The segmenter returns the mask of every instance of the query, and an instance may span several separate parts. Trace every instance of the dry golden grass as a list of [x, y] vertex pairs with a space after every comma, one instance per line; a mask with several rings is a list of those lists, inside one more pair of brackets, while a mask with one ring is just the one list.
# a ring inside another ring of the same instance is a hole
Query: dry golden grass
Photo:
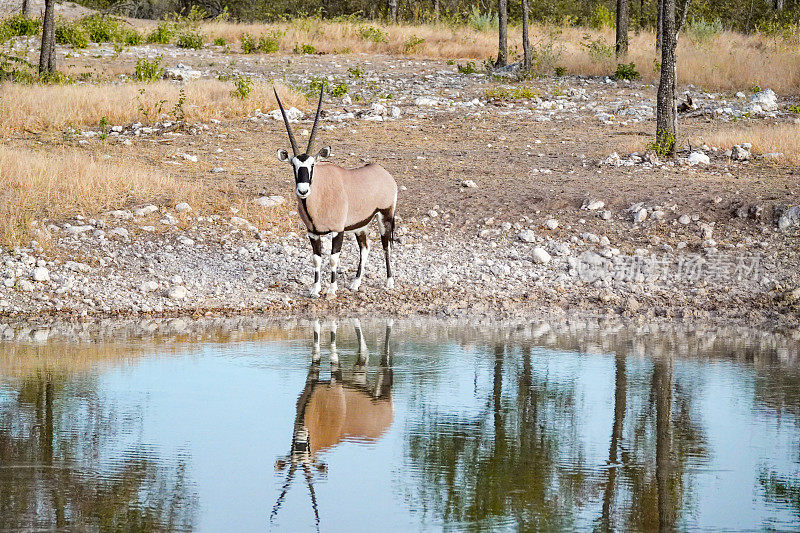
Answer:
[[[280, 41], [281, 52], [292, 52], [296, 44], [311, 44], [321, 53], [341, 53], [346, 50], [356, 53], [374, 53], [444, 59], [479, 60], [495, 57], [497, 53], [497, 40], [495, 32], [479, 32], [468, 26], [458, 27], [443, 25], [384, 25], [377, 23], [354, 23], [332, 22], [315, 19], [303, 19], [288, 23], [257, 24], [211, 23], [203, 25], [201, 30], [209, 40], [220, 36], [231, 43], [238, 43], [245, 32], [257, 36], [277, 31], [284, 34]], [[678, 51], [678, 77], [681, 84], [693, 84], [707, 90], [742, 90], [756, 86], [769, 87], [781, 94], [797, 94], [800, 90], [800, 56], [797, 52], [797, 44], [759, 35], [746, 35], [724, 31], [704, 42], [695, 42], [685, 35], [681, 35]], [[613, 30], [598, 30], [574, 27], [558, 28], [535, 24], [531, 29], [531, 40], [537, 48], [550, 43], [563, 50], [555, 65], [563, 67], [571, 74], [608, 75], [614, 72], [617, 62], [614, 57], [592, 58], [585, 44], [601, 38], [607, 45], [614, 46]], [[653, 32], [645, 31], [630, 35], [630, 53], [625, 62], [633, 61], [646, 81], [657, 82], [655, 43]], [[387, 41], [378, 43], [362, 38], [360, 31], [367, 26], [377, 27], [388, 35]], [[513, 26], [509, 32], [509, 47], [512, 53], [521, 53], [521, 31]], [[405, 45], [414, 37], [425, 40], [409, 50]]]
[[695, 144], [705, 143], [723, 148], [729, 148], [734, 145], [749, 141], [753, 146], [753, 150], [757, 153], [784, 153], [783, 161], [800, 164], [800, 124], [767, 124], [745, 125], [739, 124], [735, 126], [729, 126], [713, 132], [695, 140]]
[[129, 162], [112, 163], [78, 150], [66, 148], [48, 151], [23, 148], [0, 147], [0, 242], [11, 243], [18, 242], [29, 233], [32, 220], [44, 218], [56, 218], [77, 213], [92, 214], [105, 210], [157, 199], [164, 201], [179, 197], [183, 201], [190, 201], [199, 195], [197, 188], [188, 183], [179, 183], [176, 179]]
[[[187, 120], [228, 119], [249, 116], [257, 107], [265, 111], [277, 108], [271, 84], [255, 83], [248, 98], [240, 99], [232, 95], [233, 83], [214, 80], [199, 80], [181, 85], [169, 82], [52, 86], [26, 86], [10, 83], [0, 84], [0, 133], [60, 131], [68, 127], [96, 126], [104, 116], [111, 124], [123, 124], [136, 121], [159, 120], [158, 112], [169, 113], [178, 101], [181, 88], [185, 91], [186, 100], [183, 106]], [[275, 84], [285, 106], [308, 107], [305, 96], [280, 84]]]

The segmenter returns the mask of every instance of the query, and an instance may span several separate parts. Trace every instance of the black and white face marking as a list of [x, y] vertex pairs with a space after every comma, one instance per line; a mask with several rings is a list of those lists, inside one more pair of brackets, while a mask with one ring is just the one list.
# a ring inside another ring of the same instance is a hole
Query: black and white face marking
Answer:
[[302, 199], [307, 198], [310, 193], [310, 189], [313, 178], [313, 174], [314, 166], [316, 162], [315, 158], [306, 154], [302, 154], [291, 159], [294, 172], [296, 187], [295, 191], [297, 196]]

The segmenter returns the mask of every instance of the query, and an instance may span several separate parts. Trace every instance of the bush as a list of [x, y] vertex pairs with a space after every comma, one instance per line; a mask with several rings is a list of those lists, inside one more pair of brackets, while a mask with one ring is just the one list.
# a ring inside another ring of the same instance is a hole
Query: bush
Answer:
[[481, 13], [480, 9], [476, 6], [473, 6], [468, 18], [468, 24], [477, 31], [482, 32], [489, 32], [497, 29], [499, 24], [497, 13], [492, 14], [490, 13]]
[[724, 31], [723, 25], [720, 19], [715, 19], [710, 22], [702, 18], [697, 18], [693, 17], [686, 23], [686, 33], [692, 41], [698, 43], [708, 41]]
[[464, 64], [457, 64], [457, 71], [462, 74], [471, 74], [478, 72], [475, 61], [469, 61]]
[[484, 92], [484, 96], [489, 99], [507, 100], [510, 99], [530, 99], [538, 97], [539, 93], [535, 90], [526, 86], [521, 86], [516, 88], [496, 87], [488, 89]]
[[313, 75], [315, 76], [311, 76], [311, 80], [309, 84], [309, 88], [306, 93], [309, 97], [313, 97], [315, 95], [319, 95], [320, 91], [329, 89], [329, 83], [327, 79], [323, 77]]
[[596, 29], [611, 28], [615, 28], [615, 16], [606, 6], [598, 4], [590, 17], [590, 26]]
[[252, 79], [248, 77], [239, 75], [234, 80], [234, 90], [230, 93], [235, 97], [244, 100], [249, 96], [252, 90], [254, 83]]
[[164, 57], [160, 55], [151, 61], [150, 61], [145, 58], [141, 58], [137, 60], [134, 77], [137, 81], [155, 81], [161, 78], [163, 73], [162, 62]]
[[561, 66], [557, 66], [556, 68], [555, 66], [555, 76], [560, 77], [561, 77], [565, 76], [567, 72], [566, 68]]
[[221, 37], [218, 37], [213, 40], [213, 45], [216, 46], [225, 46], [227, 43], [225, 39]]
[[631, 62], [630, 64], [618, 64], [614, 76], [616, 79], [627, 80], [635, 80], [640, 78], [640, 73], [636, 69], [635, 63]]
[[297, 43], [293, 51], [294, 54], [312, 54], [316, 53], [316, 49], [313, 45], [307, 44], [303, 44]]
[[363, 26], [359, 31], [359, 36], [364, 40], [365, 40], [377, 43], [383, 43], [388, 42], [388, 33], [384, 31], [379, 28], [371, 26]]
[[141, 44], [143, 41], [143, 37], [139, 32], [132, 28], [122, 28], [120, 32], [117, 36], [117, 41], [127, 45], [133, 46]]
[[86, 48], [90, 41], [88, 33], [85, 28], [78, 24], [72, 22], [58, 21], [55, 27], [55, 39], [58, 44], [65, 45], [70, 45], [76, 48]]
[[659, 157], [664, 157], [673, 153], [676, 142], [674, 135], [670, 134], [658, 134], [656, 140], [651, 142], [646, 145], [646, 150], [655, 152]]
[[363, 69], [362, 69], [358, 67], [352, 67], [348, 68], [348, 76], [352, 79], [359, 79], [363, 77], [364, 73]]
[[330, 96], [335, 97], [339, 97], [347, 94], [348, 90], [348, 86], [345, 82], [337, 85], [330, 88], [329, 92]]
[[94, 15], [82, 18], [79, 22], [88, 33], [89, 38], [92, 42], [99, 43], [115, 41], [120, 41], [119, 37], [127, 28], [124, 27], [124, 21], [118, 18], [100, 15]]
[[266, 35], [260, 35], [258, 42], [258, 48], [261, 52], [266, 53], [273, 53], [278, 52], [279, 48], [279, 42], [282, 35], [280, 32], [274, 31]]
[[599, 62], [614, 55], [614, 48], [606, 43], [603, 38], [591, 39], [590, 34], [585, 34], [581, 43], [580, 46], [586, 49], [594, 62]]
[[18, 36], [32, 36], [38, 34], [41, 30], [41, 22], [39, 19], [35, 19], [24, 16], [21, 14], [17, 14], [2, 22], [2, 26], [7, 28], [6, 33], [9, 37]]
[[198, 49], [202, 49], [204, 42], [204, 37], [198, 32], [187, 31], [179, 35], [176, 45], [181, 48]]
[[175, 36], [176, 28], [174, 23], [167, 21], [160, 21], [156, 29], [146, 36], [146, 40], [148, 43], [163, 44], [169, 44]]
[[417, 35], [413, 35], [404, 42], [403, 47], [405, 52], [410, 52], [414, 50], [418, 46], [424, 43], [426, 39], [415, 36]]
[[258, 51], [258, 44], [254, 36], [253, 36], [248, 33], [241, 34], [240, 40], [241, 44], [240, 43], [242, 53], [247, 54], [254, 53]]

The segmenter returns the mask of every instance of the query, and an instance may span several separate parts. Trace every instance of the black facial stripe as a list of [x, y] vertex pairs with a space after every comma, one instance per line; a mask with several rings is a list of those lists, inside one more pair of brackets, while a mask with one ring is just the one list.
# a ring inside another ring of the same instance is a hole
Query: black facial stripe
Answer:
[[311, 176], [308, 167], [298, 167], [296, 173], [296, 183], [311, 183]]

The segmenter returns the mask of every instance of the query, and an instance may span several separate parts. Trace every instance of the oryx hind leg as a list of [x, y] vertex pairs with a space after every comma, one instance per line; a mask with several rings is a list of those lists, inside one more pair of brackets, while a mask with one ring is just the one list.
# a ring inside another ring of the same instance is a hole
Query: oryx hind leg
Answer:
[[321, 263], [322, 245], [320, 236], [313, 233], [308, 233], [311, 244], [313, 256], [312, 257], [314, 268], [314, 281], [311, 290], [311, 296], [315, 298], [319, 297], [321, 288], [320, 278], [321, 274]]
[[369, 251], [369, 242], [366, 230], [354, 234], [359, 247], [359, 259], [358, 268], [355, 279], [351, 285], [350, 290], [355, 292], [359, 290], [366, 267], [366, 264]]
[[394, 206], [387, 209], [381, 210], [378, 213], [379, 230], [381, 235], [381, 241], [384, 251], [386, 271], [387, 275], [386, 286], [387, 289], [392, 289], [394, 285], [390, 259], [391, 253], [391, 249], [394, 238], [395, 221], [394, 214]]

